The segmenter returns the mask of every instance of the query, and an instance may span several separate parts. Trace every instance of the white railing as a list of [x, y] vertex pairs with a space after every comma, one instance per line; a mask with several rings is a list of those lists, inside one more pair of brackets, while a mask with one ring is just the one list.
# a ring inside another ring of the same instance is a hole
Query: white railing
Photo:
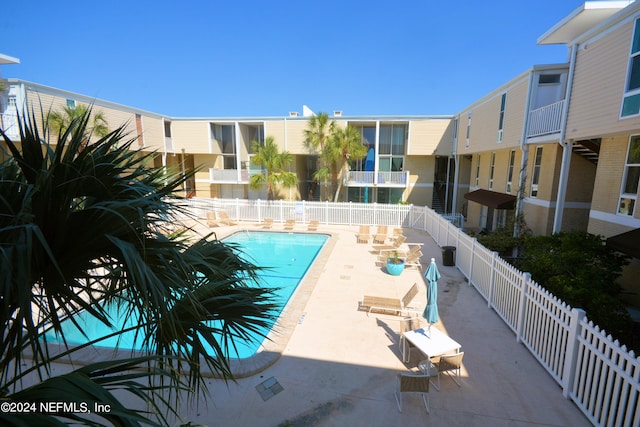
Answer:
[[640, 425], [640, 358], [587, 319], [583, 310], [572, 308], [556, 298], [533, 281], [528, 273], [519, 271], [457, 227], [450, 221], [429, 208], [410, 205], [280, 201], [201, 199], [190, 199], [185, 202], [203, 218], [208, 210], [226, 210], [234, 219], [260, 222], [267, 216], [281, 223], [290, 218], [303, 222], [316, 219], [326, 224], [380, 224], [415, 228], [428, 232], [439, 246], [456, 246], [455, 261], [457, 267], [487, 302], [488, 307], [494, 310], [514, 333], [517, 341], [524, 345], [561, 387], [563, 395], [573, 401], [593, 425], [629, 427]]
[[10, 139], [15, 140], [19, 138], [19, 131], [18, 118], [17, 114], [9, 113], [2, 113], [0, 116], [0, 128]]
[[345, 186], [392, 186], [405, 187], [409, 181], [409, 171], [381, 171], [377, 172], [369, 171], [349, 171], [345, 174], [344, 181]]
[[527, 137], [532, 137], [545, 135], [560, 132], [560, 130], [562, 119], [562, 114], [564, 106], [564, 99], [555, 103], [533, 110], [529, 112], [529, 120], [527, 132]]
[[244, 169], [239, 170], [235, 169], [227, 169], [209, 168], [210, 182], [213, 183], [248, 183], [250, 175], [249, 171]]

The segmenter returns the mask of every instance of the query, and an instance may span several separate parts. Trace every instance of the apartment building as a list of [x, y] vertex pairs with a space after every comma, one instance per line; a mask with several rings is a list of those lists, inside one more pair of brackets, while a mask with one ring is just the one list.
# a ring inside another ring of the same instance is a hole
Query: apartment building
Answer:
[[[539, 43], [561, 43], [567, 45], [571, 52], [570, 63], [573, 70], [569, 106], [566, 120], [565, 147], [577, 146], [588, 147], [596, 164], [587, 231], [607, 237], [607, 244], [633, 257], [631, 264], [626, 270], [622, 282], [627, 292], [627, 299], [640, 307], [640, 287], [637, 278], [640, 273], [640, 208], [638, 204], [638, 186], [640, 179], [640, 2], [620, 2], [621, 9], [587, 26], [578, 25], [579, 14], [589, 11], [590, 4], [586, 3], [578, 11], [561, 21], [540, 39]], [[576, 166], [572, 160], [561, 164], [559, 169], [572, 171]], [[596, 7], [608, 2], [595, 2], [591, 11], [596, 11]]]
[[[333, 200], [333, 195], [321, 188], [312, 178], [318, 167], [318, 155], [304, 145], [304, 131], [313, 112], [305, 106], [302, 114], [293, 112], [283, 117], [175, 118], [18, 79], [8, 79], [2, 112], [4, 130], [10, 138], [18, 138], [17, 116], [24, 111], [33, 111], [38, 118], [45, 117], [50, 111], [61, 111], [81, 105], [91, 106], [95, 112], [100, 112], [112, 128], [123, 126], [130, 137], [136, 140], [133, 146], [143, 151], [153, 151], [158, 153], [156, 164], [188, 171], [197, 170], [194, 179], [186, 184], [183, 190], [185, 196], [259, 199], [266, 199], [266, 189], [253, 190], [249, 185], [250, 175], [264, 172], [251, 161], [253, 154], [253, 140], [263, 144], [266, 137], [273, 137], [280, 150], [289, 152], [293, 157], [292, 171], [297, 174], [299, 182], [296, 188], [278, 188], [279, 198], [298, 200]], [[437, 186], [446, 187], [448, 161], [453, 149], [453, 135], [452, 116], [417, 116], [349, 117], [335, 110], [330, 118], [340, 127], [353, 126], [359, 130], [369, 151], [366, 158], [352, 161], [348, 172], [343, 181], [344, 190], [340, 200], [344, 201], [389, 203], [408, 202], [429, 206], [447, 198], [438, 191]]]

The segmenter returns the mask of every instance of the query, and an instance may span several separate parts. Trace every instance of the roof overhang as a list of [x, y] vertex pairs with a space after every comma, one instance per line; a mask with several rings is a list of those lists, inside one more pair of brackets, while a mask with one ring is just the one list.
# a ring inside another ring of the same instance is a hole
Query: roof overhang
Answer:
[[511, 210], [515, 209], [516, 200], [516, 196], [508, 194], [491, 191], [489, 190], [479, 189], [465, 194], [463, 198], [496, 209], [506, 209]]
[[1, 54], [0, 55], [0, 64], [19, 64], [20, 62], [21, 61], [17, 58], [12, 57], [7, 55]]
[[634, 2], [633, 0], [627, 0], [623, 1], [593, 1], [585, 2], [560, 21], [538, 38], [537, 44], [541, 45], [548, 44], [568, 44], [590, 29]]
[[606, 241], [606, 246], [617, 251], [636, 258], [640, 258], [640, 228], [638, 228], [633, 230], [607, 238]]

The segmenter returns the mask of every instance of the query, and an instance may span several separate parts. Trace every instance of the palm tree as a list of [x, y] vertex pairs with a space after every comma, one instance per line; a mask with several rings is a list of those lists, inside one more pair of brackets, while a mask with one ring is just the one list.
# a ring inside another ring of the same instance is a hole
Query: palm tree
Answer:
[[[201, 369], [208, 368], [226, 380], [233, 379], [228, 359], [235, 342], [270, 325], [274, 317], [273, 291], [251, 285], [259, 268], [245, 261], [235, 248], [210, 236], [196, 237], [192, 230], [171, 231], [167, 224], [188, 213], [175, 194], [190, 174], [166, 173], [162, 168], [149, 168], [151, 155], [130, 149], [136, 139], [125, 139], [123, 126], [84, 146], [92, 111], [88, 110], [61, 130], [56, 146], [49, 144], [46, 124], [41, 135], [34, 113], [20, 119], [20, 142], [16, 144], [0, 131], [12, 155], [0, 167], [0, 398], [25, 402], [53, 401], [98, 402], [111, 405], [111, 412], [87, 415], [82, 413], [0, 413], [0, 425], [61, 425], [60, 419], [94, 425], [166, 425], [183, 398], [207, 391]], [[104, 306], [116, 303], [127, 317], [139, 313], [138, 324], [144, 355], [140, 357], [119, 353], [116, 360], [91, 364], [54, 377], [51, 364], [72, 357], [78, 347], [64, 346], [67, 350], [58, 356], [42, 331], [51, 327], [64, 340], [61, 322], [83, 310], [104, 324], [112, 323]], [[205, 342], [214, 349], [214, 354], [206, 354]], [[112, 393], [118, 389], [119, 399]]]
[[337, 186], [334, 197], [334, 202], [337, 202], [341, 190], [344, 174], [349, 170], [349, 161], [357, 160], [365, 157], [369, 148], [362, 143], [362, 136], [360, 132], [357, 128], [348, 125], [344, 128], [336, 127], [331, 135], [327, 149], [328, 157], [333, 169], [339, 169], [336, 175]]
[[[62, 131], [68, 128], [73, 121], [86, 115], [92, 108], [83, 104], [72, 107], [68, 106], [63, 109], [62, 112], [56, 111], [52, 111], [48, 114], [47, 121], [49, 127], [58, 134]], [[106, 136], [109, 132], [108, 124], [103, 113], [99, 111], [91, 113], [90, 126], [87, 126], [87, 140], [92, 135], [99, 138]]]
[[304, 143], [306, 147], [319, 153], [320, 164], [318, 169], [314, 174], [314, 180], [327, 183], [331, 178], [333, 189], [336, 183], [334, 179], [337, 175], [337, 171], [331, 168], [331, 162], [326, 156], [325, 149], [335, 128], [335, 122], [329, 119], [328, 113], [322, 112], [310, 117], [306, 128], [303, 132], [304, 136]]
[[257, 141], [252, 142], [253, 150], [255, 154], [252, 158], [253, 163], [264, 168], [265, 174], [259, 173], [255, 174], [250, 177], [250, 187], [254, 189], [260, 188], [266, 184], [267, 188], [267, 198], [272, 200], [274, 186], [280, 184], [287, 188], [295, 186], [298, 182], [296, 174], [286, 170], [293, 160], [292, 155], [286, 151], [280, 152], [272, 136], [267, 136], [264, 147]]

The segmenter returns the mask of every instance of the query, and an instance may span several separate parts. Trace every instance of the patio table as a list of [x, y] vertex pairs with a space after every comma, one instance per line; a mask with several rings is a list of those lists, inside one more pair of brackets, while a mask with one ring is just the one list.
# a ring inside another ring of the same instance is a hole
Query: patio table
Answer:
[[425, 355], [426, 359], [445, 354], [459, 352], [461, 348], [460, 344], [436, 328], [432, 327], [427, 329], [423, 328], [405, 332], [401, 337], [403, 362], [409, 362], [409, 342], [417, 348]]

